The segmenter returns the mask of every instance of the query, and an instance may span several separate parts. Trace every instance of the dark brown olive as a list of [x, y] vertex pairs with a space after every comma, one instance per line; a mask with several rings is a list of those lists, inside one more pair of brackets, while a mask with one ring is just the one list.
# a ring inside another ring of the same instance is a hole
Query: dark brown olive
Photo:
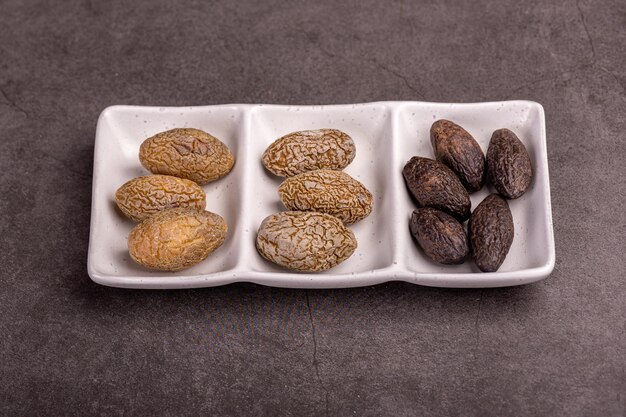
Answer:
[[470, 216], [471, 202], [468, 193], [456, 175], [447, 167], [441, 163], [432, 159], [414, 156], [405, 166], [403, 170], [403, 175], [408, 188], [419, 207], [432, 207], [443, 211], [453, 216], [460, 221], [466, 220]]
[[488, 178], [498, 192], [506, 198], [513, 199], [517, 198], [524, 194], [530, 185], [532, 177], [532, 169], [530, 157], [526, 149], [523, 144], [513, 132], [507, 129], [499, 129], [494, 132], [490, 141], [487, 153], [487, 164]]
[[430, 130], [430, 138], [436, 159], [450, 168], [459, 178], [464, 187], [471, 193], [481, 189], [485, 181], [485, 156], [480, 146], [472, 136], [462, 127], [451, 121], [442, 119], [433, 123]]
[[419, 208], [413, 212], [409, 224], [411, 233], [414, 239], [424, 251], [428, 257], [437, 262], [444, 264], [459, 264], [464, 262], [464, 258], [469, 252], [468, 241], [462, 225], [453, 217], [448, 214], [433, 208]]
[[477, 206], [472, 214], [468, 223], [468, 231], [471, 250], [473, 259], [478, 268], [484, 272], [492, 272], [497, 271], [504, 261], [513, 241], [514, 233], [514, 226], [511, 212], [508, 205], [507, 201], [497, 194], [491, 194], [486, 198]]

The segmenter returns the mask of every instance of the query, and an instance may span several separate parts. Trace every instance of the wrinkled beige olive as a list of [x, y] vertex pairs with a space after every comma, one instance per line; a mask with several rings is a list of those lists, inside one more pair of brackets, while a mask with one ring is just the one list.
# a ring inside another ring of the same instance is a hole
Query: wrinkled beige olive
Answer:
[[141, 221], [161, 210], [179, 207], [186, 207], [198, 210], [204, 210], [206, 203], [206, 197], [202, 188], [196, 183], [190, 180], [164, 175], [149, 175], [132, 179], [121, 186], [115, 193], [115, 200], [122, 213], [134, 221]]
[[205, 184], [226, 175], [232, 168], [234, 164], [234, 156], [223, 142], [202, 130], [189, 128], [178, 128], [159, 133], [145, 140], [140, 147], [139, 159], [142, 165], [152, 173], [170, 175], [191, 180], [201, 184]]
[[293, 211], [289, 211], [271, 215], [264, 219], [259, 228], [256, 243], [257, 250], [264, 258], [274, 263], [289, 269], [305, 272], [314, 272], [327, 270], [339, 264], [352, 255], [357, 246], [357, 242], [352, 231], [345, 226], [338, 218], [324, 213]]
[[176, 271], [190, 267], [202, 261], [225, 241], [227, 230], [227, 224], [221, 216], [207, 211], [199, 211], [188, 208], [176, 208], [158, 212], [137, 225], [131, 232], [128, 239], [128, 246], [130, 255], [133, 260], [146, 268], [167, 271]]
[[356, 154], [355, 144], [350, 136], [338, 129], [318, 129], [293, 132], [278, 139], [267, 148], [262, 156], [262, 164], [275, 175], [283, 177], [288, 177], [314, 170], [323, 169], [341, 170], [351, 163]]

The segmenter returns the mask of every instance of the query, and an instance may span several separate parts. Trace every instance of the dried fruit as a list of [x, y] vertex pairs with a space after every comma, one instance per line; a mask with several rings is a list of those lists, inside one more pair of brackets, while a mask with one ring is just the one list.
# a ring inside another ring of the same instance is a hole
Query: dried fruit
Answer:
[[115, 200], [119, 208], [126, 216], [135, 221], [141, 221], [160, 210], [179, 207], [187, 207], [199, 210], [204, 210], [206, 203], [206, 197], [202, 188], [196, 183], [190, 180], [166, 175], [149, 175], [132, 179], [121, 186], [115, 193]]
[[351, 230], [335, 217], [324, 213], [293, 211], [289, 211], [271, 215], [264, 219], [259, 228], [256, 243], [257, 251], [267, 260], [287, 268], [298, 271], [314, 272], [330, 269], [350, 257], [357, 247], [357, 242]]
[[499, 129], [494, 132], [490, 141], [487, 153], [487, 168], [489, 181], [493, 184], [497, 191], [505, 197], [512, 199], [518, 198], [525, 193], [529, 186], [532, 178], [532, 169], [530, 157], [526, 149], [523, 144], [513, 132], [507, 129]]
[[410, 230], [413, 237], [429, 258], [437, 262], [444, 264], [459, 264], [464, 262], [465, 256], [469, 253], [469, 249], [466, 235], [462, 225], [453, 217], [437, 209], [427, 207], [415, 210], [412, 214], [410, 221]]
[[448, 167], [437, 161], [417, 156], [410, 159], [403, 169], [403, 174], [406, 184], [415, 200], [420, 207], [432, 207], [448, 213], [461, 222], [470, 216], [471, 202], [468, 193], [458, 178]]
[[466, 189], [470, 192], [478, 191], [483, 186], [485, 179], [485, 157], [479, 145], [473, 137], [462, 127], [448, 120], [438, 120], [431, 126], [430, 133], [431, 143], [437, 160], [449, 167], [458, 177]]
[[342, 170], [354, 159], [356, 152], [355, 144], [350, 136], [340, 130], [332, 129], [321, 129], [294, 132], [279, 138], [266, 149], [262, 157], [262, 163], [269, 171], [278, 176], [289, 177], [305, 172], [320, 169]]
[[372, 209], [372, 194], [366, 189], [364, 185], [346, 173], [340, 171], [326, 170], [317, 170], [300, 174], [286, 179], [280, 186], [278, 190], [281, 201], [289, 210], [312, 211], [327, 213], [336, 216], [346, 224], [354, 223], [368, 216]]
[[177, 271], [195, 265], [203, 260], [224, 242], [227, 232], [227, 226], [225, 220], [219, 215], [206, 211], [199, 211], [189, 208], [175, 208], [158, 212], [136, 226], [131, 232], [128, 239], [128, 246], [131, 258], [142, 266], [152, 269], [168, 271]]
[[201, 130], [189, 128], [178, 128], [159, 133], [145, 140], [140, 147], [139, 159], [142, 165], [152, 173], [171, 175], [192, 180], [200, 184], [205, 184], [226, 175], [232, 168], [234, 163], [234, 157], [226, 145], [215, 137]]
[[496, 194], [491, 194], [478, 205], [472, 214], [468, 224], [468, 231], [472, 255], [473, 259], [480, 270], [484, 272], [496, 272], [503, 262], [511, 246], [514, 235], [514, 226], [512, 216], [507, 202], [503, 198]]

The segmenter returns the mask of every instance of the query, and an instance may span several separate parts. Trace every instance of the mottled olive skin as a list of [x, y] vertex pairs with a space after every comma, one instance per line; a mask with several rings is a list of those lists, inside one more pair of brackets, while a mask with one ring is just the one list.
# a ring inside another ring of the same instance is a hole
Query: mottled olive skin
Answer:
[[336, 129], [317, 129], [292, 132], [278, 139], [269, 146], [262, 155], [262, 162], [266, 169], [278, 176], [289, 177], [313, 170], [324, 169], [341, 170], [351, 163], [356, 154], [356, 148], [353, 140], [348, 134]]
[[464, 259], [469, 252], [468, 240], [462, 225], [453, 217], [439, 210], [432, 208], [419, 208], [413, 212], [409, 224], [411, 233], [413, 237], [429, 258], [439, 263], [446, 264], [459, 264], [464, 262]]
[[115, 193], [115, 200], [121, 212], [132, 220], [139, 222], [161, 210], [179, 207], [185, 207], [194, 208], [199, 211], [204, 209], [206, 205], [206, 196], [202, 188], [196, 183], [190, 180], [166, 175], [148, 175], [135, 178], [122, 185]]
[[371, 214], [373, 203], [373, 197], [369, 190], [361, 183], [348, 174], [341, 171], [327, 170], [317, 170], [300, 174], [287, 178], [279, 187], [278, 191], [281, 200], [288, 210], [313, 211], [330, 214], [340, 219], [346, 224], [351, 224], [361, 220]]
[[208, 133], [198, 129], [190, 128], [177, 128], [159, 133], [145, 140], [140, 146], [139, 159], [142, 165], [152, 173], [170, 175], [191, 180], [199, 184], [205, 184], [223, 177], [234, 167], [234, 156], [225, 144]]
[[421, 207], [432, 207], [445, 212], [451, 215], [461, 222], [465, 220], [470, 216], [471, 204], [469, 194], [458, 178], [448, 167], [437, 161], [427, 158], [414, 156], [403, 168], [403, 175], [408, 188], [417, 203]]
[[484, 184], [486, 169], [484, 153], [474, 138], [462, 127], [448, 120], [443, 119], [437, 121], [431, 126], [430, 133], [431, 144], [433, 148], [436, 159], [450, 168], [458, 177], [463, 185], [470, 193], [480, 190]]
[[264, 219], [259, 228], [256, 241], [256, 246], [259, 253], [265, 259], [283, 267], [296, 271], [307, 272], [323, 271], [332, 268], [350, 257], [357, 248], [357, 241], [352, 231], [348, 228], [337, 218], [329, 214], [314, 212], [288, 211], [271, 215]]
[[497, 271], [504, 261], [513, 241], [514, 235], [514, 227], [512, 215], [508, 205], [507, 201], [497, 194], [491, 194], [478, 205], [472, 214], [468, 224], [468, 231], [472, 257], [475, 263], [480, 270], [484, 272], [493, 272]]
[[487, 162], [488, 178], [490, 182], [500, 194], [509, 199], [514, 199], [523, 195], [529, 187], [532, 179], [532, 167], [529, 155], [525, 147], [518, 137], [511, 131], [507, 129], [499, 129], [494, 132], [490, 141], [487, 153]]
[[131, 232], [128, 239], [128, 246], [130, 255], [133, 260], [146, 268], [165, 271], [176, 271], [193, 266], [203, 260], [223, 243], [227, 234], [227, 224], [221, 216], [207, 211], [200, 211], [190, 208], [175, 208], [158, 212], [137, 225]]

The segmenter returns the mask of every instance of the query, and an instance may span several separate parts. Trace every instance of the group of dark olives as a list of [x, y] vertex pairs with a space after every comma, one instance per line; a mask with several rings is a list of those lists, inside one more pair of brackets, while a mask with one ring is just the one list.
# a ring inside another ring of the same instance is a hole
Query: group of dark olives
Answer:
[[[509, 129], [500, 129], [493, 132], [488, 148], [486, 158], [479, 144], [464, 128], [448, 120], [437, 120], [430, 128], [430, 138], [436, 160], [417, 156], [412, 157], [404, 167], [403, 174], [406, 184], [418, 207], [411, 215], [409, 226], [412, 236], [430, 259], [443, 264], [461, 264], [470, 252], [477, 267], [484, 272], [496, 272], [502, 264], [511, 246], [514, 235], [513, 218], [506, 199], [515, 199], [523, 195], [531, 184], [532, 168], [529, 155], [521, 140]], [[469, 193], [480, 190], [488, 182], [498, 191], [489, 195], [472, 212]], [[462, 223], [469, 219], [466, 233]]]

